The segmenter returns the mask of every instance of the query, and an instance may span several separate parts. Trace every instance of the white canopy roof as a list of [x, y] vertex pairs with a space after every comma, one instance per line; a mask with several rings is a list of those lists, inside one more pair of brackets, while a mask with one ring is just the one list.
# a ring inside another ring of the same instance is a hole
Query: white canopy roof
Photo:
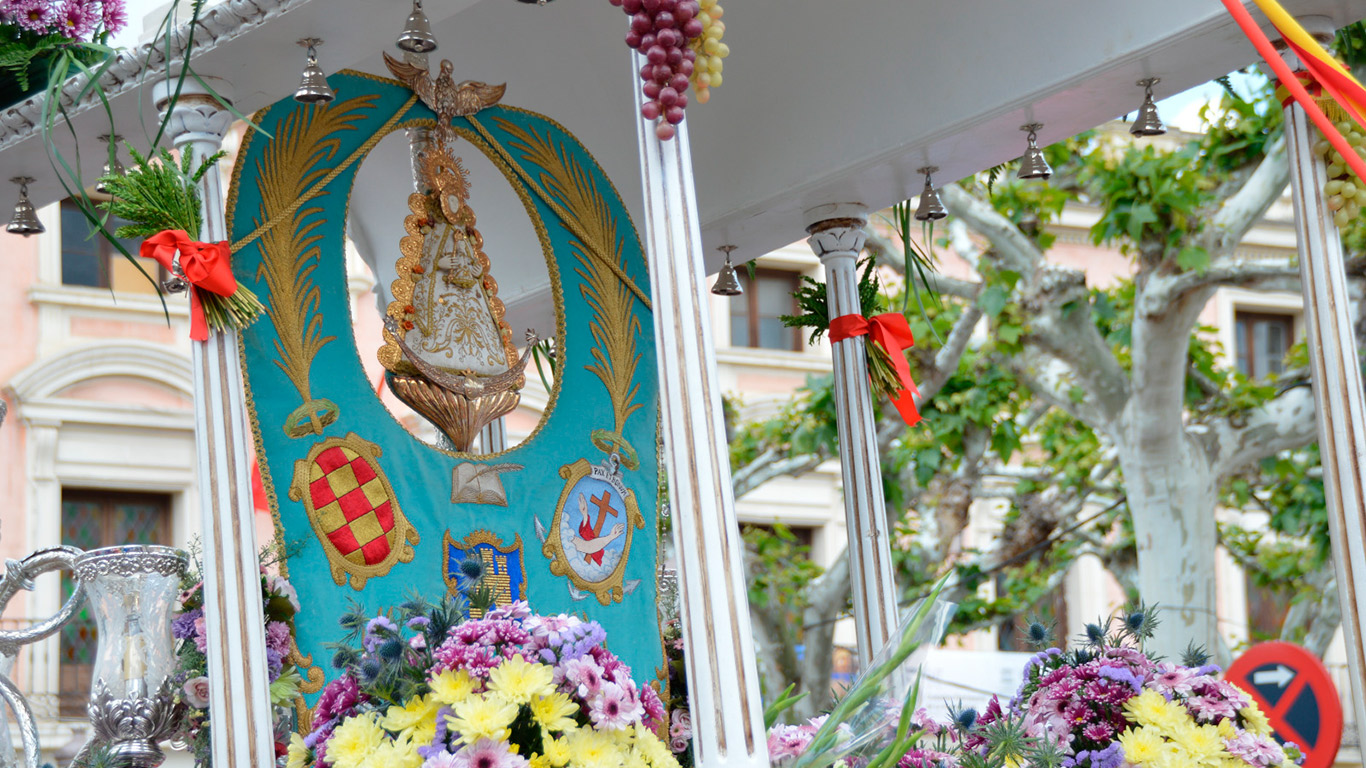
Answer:
[[[717, 246], [734, 243], [736, 260], [746, 260], [803, 237], [803, 210], [827, 202], [860, 202], [876, 210], [917, 194], [923, 181], [915, 169], [937, 164], [939, 181], [948, 182], [1018, 156], [1024, 145], [1021, 123], [1042, 122], [1041, 142], [1055, 141], [1135, 110], [1143, 95], [1135, 80], [1160, 76], [1159, 99], [1252, 63], [1257, 57], [1220, 4], [1211, 0], [1055, 0], [1017, 4], [988, 0], [723, 0], [730, 49], [724, 83], [708, 104], [688, 106], [700, 215], [711, 269], [721, 262]], [[457, 78], [509, 83], [504, 102], [550, 115], [578, 135], [612, 178], [639, 222], [640, 190], [633, 91], [639, 84], [623, 37], [628, 19], [605, 0], [556, 0], [543, 6], [505, 0], [429, 0], [424, 4], [442, 46], [433, 56], [453, 60]], [[229, 0], [209, 10], [197, 35], [196, 70], [230, 80], [237, 108], [249, 113], [292, 93], [304, 59], [296, 40], [321, 36], [320, 63], [329, 73], [345, 67], [384, 74], [380, 51], [390, 50], [410, 7], [399, 0]], [[487, 163], [474, 162], [474, 207], [515, 326], [545, 326], [545, 272], [523, 209]], [[380, 266], [380, 287], [388, 286], [384, 266], [398, 243], [411, 178], [401, 141], [390, 140], [364, 166], [351, 204], [352, 234], [361, 252]], [[0, 179], [26, 174], [40, 179], [29, 191], [38, 205], [64, 196], [33, 128], [37, 107], [23, 105], [0, 112]], [[136, 88], [138, 66], [131, 58], [115, 71], [113, 109], [120, 132], [136, 144], [138, 112], [155, 125], [147, 89]], [[1366, 13], [1359, 0], [1283, 0], [1291, 14], [1327, 16], [1340, 26]], [[98, 169], [93, 136], [107, 129], [102, 110], [86, 107], [75, 119], [89, 173]], [[70, 155], [72, 138], [64, 132], [57, 140]]]

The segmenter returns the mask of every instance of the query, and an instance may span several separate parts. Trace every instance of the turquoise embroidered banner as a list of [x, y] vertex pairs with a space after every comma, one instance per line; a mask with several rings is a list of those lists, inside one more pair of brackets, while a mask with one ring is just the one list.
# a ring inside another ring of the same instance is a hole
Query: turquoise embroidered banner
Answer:
[[481, 238], [460, 196], [453, 242], [473, 244], [464, 250], [424, 249], [423, 242], [442, 226], [415, 201], [397, 267], [385, 347], [359, 350], [353, 337], [343, 254], [349, 194], [361, 161], [383, 136], [405, 127], [435, 125], [436, 115], [402, 83], [346, 71], [329, 79], [338, 97], [328, 105], [301, 105], [287, 98], [257, 116], [264, 132], [250, 131], [239, 153], [228, 208], [235, 277], [259, 296], [268, 312], [241, 334], [244, 368], [262, 475], [289, 558], [284, 564], [304, 606], [295, 627], [309, 694], [334, 675], [324, 645], [343, 635], [335, 620], [354, 599], [372, 612], [401, 603], [413, 590], [432, 599], [459, 587], [458, 560], [474, 556], [484, 563], [499, 602], [525, 598], [538, 613], [580, 613], [603, 624], [613, 650], [643, 679], [655, 677], [664, 665], [656, 608], [657, 520], [659, 506], [656, 362], [645, 260], [628, 213], [600, 167], [576, 139], [552, 120], [529, 111], [494, 105], [451, 121], [459, 152], [480, 152], [498, 167], [523, 201], [542, 240], [556, 305], [556, 379], [542, 422], [526, 441], [497, 455], [477, 456], [440, 450], [415, 439], [384, 407], [362, 369], [361, 357], [379, 354], [387, 366], [403, 357], [396, 342], [425, 317], [412, 306], [436, 289], [499, 309], [488, 323], [499, 324], [510, 363], [518, 358], [491, 282], [480, 282], [479, 269], [497, 278], [496, 233], [486, 233], [495, 258], [454, 263], [459, 255], [483, 257]]

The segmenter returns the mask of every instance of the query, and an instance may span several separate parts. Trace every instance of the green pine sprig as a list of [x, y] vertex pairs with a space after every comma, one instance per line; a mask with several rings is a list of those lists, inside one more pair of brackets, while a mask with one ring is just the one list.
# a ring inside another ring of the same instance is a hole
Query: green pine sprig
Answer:
[[[785, 326], [810, 329], [809, 344], [815, 344], [829, 330], [830, 322], [827, 284], [804, 275], [793, 295], [797, 304], [798, 314], [779, 317]], [[891, 352], [869, 337], [866, 347], [867, 366], [875, 396], [892, 397], [902, 388], [896, 373]], [[880, 308], [880, 286], [875, 269], [875, 259], [869, 255], [858, 263], [863, 268], [858, 280], [858, 291], [861, 314], [867, 318], [877, 314]]]
[[[99, 179], [112, 198], [100, 206], [110, 214], [130, 222], [114, 232], [118, 238], [148, 238], [166, 230], [183, 230], [192, 238], [198, 237], [203, 227], [198, 184], [226, 153], [221, 151], [203, 159], [195, 166], [193, 153], [182, 152], [179, 162], [165, 147], [145, 157], [130, 145], [125, 145], [133, 162], [122, 175], [106, 175]], [[265, 309], [252, 291], [239, 283], [235, 293], [225, 297], [204, 290], [200, 296], [208, 324], [217, 330], [245, 328]]]

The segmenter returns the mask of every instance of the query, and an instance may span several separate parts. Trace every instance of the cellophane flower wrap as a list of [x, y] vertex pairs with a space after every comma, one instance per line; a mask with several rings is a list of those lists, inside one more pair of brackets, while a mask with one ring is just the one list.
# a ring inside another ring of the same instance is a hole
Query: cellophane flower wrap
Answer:
[[[176, 675], [177, 697], [185, 706], [187, 715], [179, 739], [187, 744], [198, 766], [207, 766], [210, 761], [210, 719], [206, 621], [204, 613], [203, 585], [197, 568], [187, 573], [179, 600], [179, 612], [172, 625], [173, 636], [177, 642], [178, 669]], [[274, 725], [277, 755], [284, 755], [293, 721], [290, 712], [302, 682], [299, 672], [290, 661], [293, 644], [293, 620], [300, 607], [296, 591], [287, 579], [270, 573], [263, 564], [260, 576], [266, 633], [266, 655], [271, 701], [276, 710]], [[268, 548], [262, 552], [262, 561], [268, 565], [274, 561], [272, 550]]]
[[416, 598], [395, 609], [370, 616], [354, 614], [341, 620], [352, 641], [338, 645], [333, 663], [343, 672], [322, 690], [309, 734], [293, 736], [288, 751], [287, 767], [330, 766], [337, 768], [523, 768], [600, 768], [606, 766], [677, 768], [678, 762], [660, 733], [669, 733], [669, 715], [654, 688], [634, 682], [630, 668], [605, 647], [605, 632], [597, 623], [566, 615], [534, 615], [524, 601], [491, 609], [480, 618], [466, 619], [460, 599], [448, 598], [436, 606]]
[[[896, 768], [1247, 768], [1291, 768], [1303, 762], [1303, 753], [1295, 744], [1276, 742], [1266, 717], [1249, 694], [1217, 676], [1220, 671], [1199, 649], [1189, 649], [1180, 663], [1157, 660], [1143, 648], [1158, 624], [1153, 611], [1141, 605], [1105, 622], [1090, 625], [1074, 649], [1047, 648], [1028, 659], [1017, 695], [1006, 704], [993, 697], [983, 712], [960, 706], [950, 707], [946, 722], [935, 721], [923, 707], [902, 721], [907, 735], [897, 743]], [[769, 750], [776, 766], [810, 760], [818, 732], [828, 730], [830, 723], [818, 720], [803, 724], [774, 726], [769, 732]], [[880, 762], [846, 754], [834, 764], [848, 768]], [[1048, 630], [1033, 623], [1026, 634], [1046, 643]]]

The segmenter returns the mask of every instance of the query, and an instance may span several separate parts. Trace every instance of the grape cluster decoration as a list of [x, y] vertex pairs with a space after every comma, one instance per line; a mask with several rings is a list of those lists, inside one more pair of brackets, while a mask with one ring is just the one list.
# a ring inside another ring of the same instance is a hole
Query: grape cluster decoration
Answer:
[[640, 72], [643, 93], [647, 100], [641, 107], [641, 114], [646, 120], [657, 121], [655, 132], [660, 140], [670, 140], [676, 135], [675, 126], [683, 121], [688, 98], [686, 91], [696, 70], [697, 50], [689, 43], [703, 37], [705, 29], [699, 0], [609, 0], [630, 16], [630, 27], [625, 39], [628, 46], [642, 54], [646, 61]]
[[721, 41], [726, 26], [721, 20], [724, 10], [717, 0], [701, 0], [699, 17], [703, 26], [703, 35], [691, 41], [690, 46], [697, 51], [697, 55], [691, 79], [692, 84], [696, 92], [696, 102], [706, 104], [710, 98], [710, 88], [719, 87], [722, 83], [723, 59], [729, 55], [729, 47]]
[[[1324, 193], [1327, 197], [1327, 206], [1333, 211], [1334, 223], [1340, 229], [1345, 228], [1360, 216], [1363, 207], [1366, 203], [1366, 185], [1354, 175], [1339, 152], [1324, 138], [1314, 144], [1314, 152], [1325, 160], [1329, 180], [1325, 184]], [[1361, 128], [1348, 120], [1337, 124], [1336, 128], [1361, 158], [1366, 159], [1366, 137]]]

